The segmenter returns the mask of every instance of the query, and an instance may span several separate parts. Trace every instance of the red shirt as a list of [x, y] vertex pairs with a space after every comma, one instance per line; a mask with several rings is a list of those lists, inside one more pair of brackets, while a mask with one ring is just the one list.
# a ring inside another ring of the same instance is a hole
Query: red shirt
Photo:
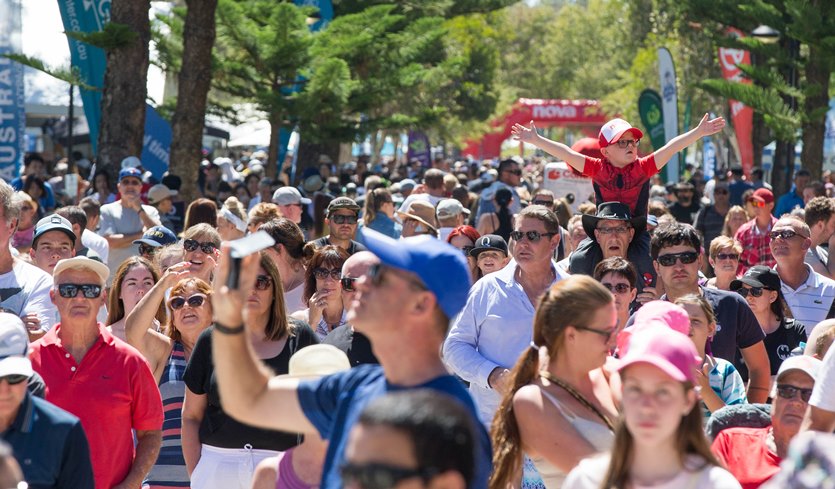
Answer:
[[766, 441], [770, 427], [760, 428], [743, 428], [739, 427], [725, 429], [718, 434], [712, 445], [712, 450], [719, 460], [740, 483], [743, 489], [755, 489], [766, 482], [779, 472], [781, 460], [776, 454], [768, 450]]
[[130, 469], [135, 455], [132, 429], [143, 431], [161, 430], [163, 419], [162, 403], [158, 387], [148, 364], [137, 350], [113, 336], [99, 323], [99, 338], [79, 363], [64, 348], [58, 335], [61, 325], [57, 325], [42, 338], [32, 344], [31, 360], [34, 368], [43, 378], [47, 387], [46, 400], [77, 416], [80, 420], [89, 442], [91, 459], [97, 489], [110, 488], [124, 480]]
[[638, 210], [639, 195], [644, 184], [659, 171], [654, 158], [654, 153], [635, 161], [622, 168], [617, 168], [607, 159], [602, 159], [586, 156], [582, 174], [592, 179], [598, 198], [603, 198], [597, 203], [608, 202], [620, 202], [629, 206], [633, 217], [646, 214], [646, 208]]
[[760, 231], [756, 224], [756, 219], [752, 219], [741, 226], [737, 231], [735, 239], [741, 243], [743, 250], [740, 256], [738, 275], [742, 275], [750, 268], [756, 265], [764, 265], [772, 268], [777, 264], [771, 253], [770, 246], [770, 238], [769, 234], [777, 219], [772, 216], [771, 222], [765, 231]]

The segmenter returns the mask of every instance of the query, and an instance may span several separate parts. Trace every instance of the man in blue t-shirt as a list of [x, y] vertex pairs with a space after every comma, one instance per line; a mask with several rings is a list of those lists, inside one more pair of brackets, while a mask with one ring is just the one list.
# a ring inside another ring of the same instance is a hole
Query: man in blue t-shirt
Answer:
[[224, 257], [216, 274], [212, 300], [215, 322], [213, 334], [215, 367], [224, 411], [241, 422], [261, 427], [301, 433], [317, 432], [329, 442], [321, 483], [322, 488], [343, 487], [339, 467], [344, 464], [348, 436], [363, 410], [371, 401], [388, 393], [420, 388], [442, 392], [456, 399], [466, 408], [478, 430], [474, 453], [475, 471], [470, 488], [486, 488], [491, 466], [490, 437], [477, 420], [474, 403], [461, 383], [447, 373], [439, 355], [451, 319], [464, 307], [470, 285], [469, 267], [462, 253], [451, 246], [427, 235], [396, 241], [372, 230], [362, 229], [364, 243], [379, 261], [371, 266], [367, 274], [354, 282], [357, 293], [347, 317], [356, 330], [368, 336], [380, 366], [365, 365], [317, 380], [275, 379], [260, 365], [248, 342], [243, 312], [258, 273], [258, 255], [251, 255], [242, 260], [238, 290], [225, 286], [230, 260], [228, 244], [223, 247]]

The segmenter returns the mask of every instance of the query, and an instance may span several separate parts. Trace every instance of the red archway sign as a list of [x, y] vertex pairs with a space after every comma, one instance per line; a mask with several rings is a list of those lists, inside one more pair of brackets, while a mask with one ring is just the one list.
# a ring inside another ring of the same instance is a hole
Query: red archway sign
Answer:
[[556, 126], [563, 127], [567, 126], [579, 128], [584, 135], [596, 138], [600, 128], [608, 119], [599, 106], [596, 100], [534, 99], [522, 98], [513, 104], [510, 111], [507, 115], [492, 122], [494, 131], [485, 135], [480, 141], [469, 141], [463, 153], [480, 159], [500, 157], [502, 143], [511, 136], [511, 127], [516, 123], [527, 125], [532, 119], [538, 128]]

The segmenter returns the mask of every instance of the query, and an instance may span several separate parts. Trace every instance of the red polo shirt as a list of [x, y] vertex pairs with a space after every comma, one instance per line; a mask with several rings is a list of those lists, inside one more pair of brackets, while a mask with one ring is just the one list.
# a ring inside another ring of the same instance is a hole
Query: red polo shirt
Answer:
[[89, 442], [96, 488], [110, 488], [123, 481], [129, 472], [135, 455], [132, 429], [143, 431], [161, 430], [163, 419], [162, 403], [158, 387], [146, 361], [137, 350], [113, 336], [99, 323], [99, 338], [78, 364], [64, 347], [58, 335], [61, 325], [57, 325], [42, 338], [32, 344], [31, 360], [34, 368], [43, 378], [47, 387], [46, 400], [79, 417]]

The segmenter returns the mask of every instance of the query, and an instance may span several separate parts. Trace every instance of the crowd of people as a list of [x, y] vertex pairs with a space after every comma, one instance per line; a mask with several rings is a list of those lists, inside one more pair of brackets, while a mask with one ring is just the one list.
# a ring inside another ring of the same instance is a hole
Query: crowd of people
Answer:
[[[28, 154], [23, 176], [0, 186], [0, 486], [40, 488], [368, 488], [693, 488], [818, 487], [832, 477], [835, 411], [835, 261], [828, 258], [835, 236], [835, 186], [797, 170], [792, 190], [777, 199], [757, 168], [747, 176], [736, 166], [708, 177], [690, 166], [680, 182], [662, 183], [659, 172], [675, 153], [722, 129], [725, 120], [705, 118], [655, 153], [638, 154], [643, 132], [618, 118], [600, 128], [598, 153], [582, 154], [538, 134], [533, 124], [514, 126], [513, 136], [542, 150], [543, 157], [477, 161], [435, 158], [427, 168], [417, 161], [371, 163], [367, 157], [336, 165], [325, 156], [292, 186], [286, 172], [269, 179], [259, 152], [201, 162], [198, 199], [185, 203], [176, 174], [156, 179], [135, 156], [122, 161], [116, 181], [84, 159], [71, 167], [80, 174], [78, 191], [64, 185], [69, 165]], [[593, 195], [559, 195], [544, 186], [544, 163], [556, 157], [593, 181]], [[231, 258], [232, 242], [260, 231], [275, 243], [238, 261]]]

